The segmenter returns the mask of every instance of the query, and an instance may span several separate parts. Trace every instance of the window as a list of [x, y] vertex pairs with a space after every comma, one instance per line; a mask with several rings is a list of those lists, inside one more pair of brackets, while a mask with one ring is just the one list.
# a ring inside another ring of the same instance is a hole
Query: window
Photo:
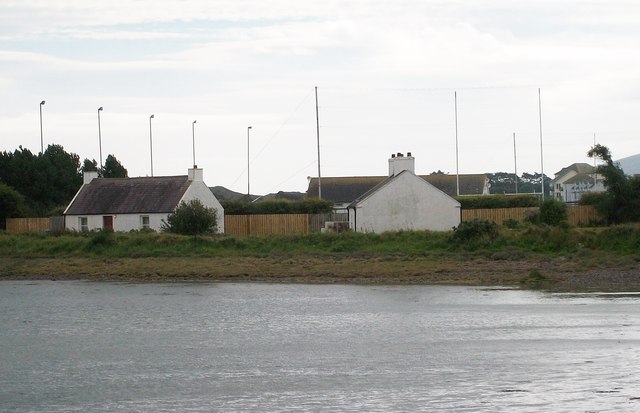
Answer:
[[79, 222], [79, 228], [81, 232], [88, 232], [89, 228], [88, 227], [88, 218], [86, 217], [80, 217], [78, 218]]
[[141, 228], [144, 229], [149, 229], [150, 227], [150, 225], [149, 216], [141, 216]]

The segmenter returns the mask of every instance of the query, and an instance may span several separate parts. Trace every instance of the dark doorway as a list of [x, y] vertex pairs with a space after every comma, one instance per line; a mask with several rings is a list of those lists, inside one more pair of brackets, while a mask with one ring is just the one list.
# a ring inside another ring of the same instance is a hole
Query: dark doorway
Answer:
[[106, 230], [113, 230], [113, 216], [103, 216], [103, 229]]

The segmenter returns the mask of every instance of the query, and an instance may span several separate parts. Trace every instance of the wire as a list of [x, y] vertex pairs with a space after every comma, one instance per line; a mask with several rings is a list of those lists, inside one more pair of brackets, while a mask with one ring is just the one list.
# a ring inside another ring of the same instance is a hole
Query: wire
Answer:
[[[267, 141], [261, 148], [256, 155], [255, 155], [250, 159], [249, 164], [252, 164], [262, 153], [273, 140], [277, 137], [280, 132], [284, 127], [293, 117], [306, 101], [315, 89], [311, 88], [309, 92], [300, 102], [296, 107]], [[233, 186], [244, 174], [247, 170], [247, 168], [244, 168], [241, 173], [233, 182], [230, 186]]]

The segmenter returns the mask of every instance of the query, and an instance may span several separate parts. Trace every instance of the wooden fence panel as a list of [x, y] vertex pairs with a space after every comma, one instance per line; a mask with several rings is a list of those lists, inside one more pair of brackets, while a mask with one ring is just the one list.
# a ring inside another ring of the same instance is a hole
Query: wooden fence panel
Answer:
[[537, 212], [539, 208], [537, 207], [522, 207], [518, 208], [506, 208], [484, 209], [462, 209], [462, 221], [467, 221], [477, 219], [485, 220], [494, 222], [498, 224], [503, 224], [504, 221], [511, 219], [520, 222], [524, 222], [525, 218], [530, 214]]
[[49, 230], [50, 226], [50, 218], [6, 218], [6, 229], [7, 233], [32, 233], [43, 232]]
[[231, 235], [261, 235], [284, 234], [305, 234], [309, 232], [309, 214], [272, 214], [270, 215], [225, 215], [225, 233]]
[[600, 223], [604, 222], [593, 206], [587, 205], [575, 205], [568, 207], [568, 221], [570, 225], [579, 226], [586, 226]]
[[318, 214], [310, 215], [310, 226], [309, 231], [315, 233], [320, 232], [325, 226], [325, 222], [348, 222], [348, 214], [344, 213], [329, 213], [325, 214]]
[[[523, 222], [531, 214], [539, 211], [539, 207], [528, 207], [526, 208], [507, 208], [485, 209], [462, 209], [462, 221], [467, 221], [475, 219], [479, 219], [491, 221], [501, 225], [505, 220], [512, 219], [519, 222]], [[578, 226], [583, 225], [588, 225], [601, 222], [602, 220], [592, 206], [583, 205], [568, 206], [567, 213], [567, 220], [570, 225]]]

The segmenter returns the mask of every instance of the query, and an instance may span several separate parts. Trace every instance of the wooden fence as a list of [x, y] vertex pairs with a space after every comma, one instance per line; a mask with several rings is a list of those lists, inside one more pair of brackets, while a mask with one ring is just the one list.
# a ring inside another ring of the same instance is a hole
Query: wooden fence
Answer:
[[[327, 222], [348, 222], [348, 214], [274, 214], [272, 215], [225, 215], [225, 233], [231, 235], [260, 235], [283, 234], [305, 234], [313, 232], [320, 232]], [[462, 221], [481, 219], [492, 221], [502, 225], [505, 220], [511, 219], [523, 223], [527, 216], [538, 211], [537, 206], [527, 208], [475, 209], [462, 209]], [[11, 233], [58, 231], [64, 230], [64, 217], [53, 217], [49, 218], [7, 218], [6, 223], [6, 232]], [[577, 226], [594, 224], [603, 221], [592, 206], [575, 205], [568, 207], [568, 224]]]
[[[462, 209], [462, 221], [468, 221], [474, 219], [481, 219], [491, 221], [500, 224], [507, 220], [514, 220], [518, 222], [524, 222], [527, 217], [539, 211], [539, 207], [529, 207], [525, 208], [508, 208], [486, 209]], [[592, 206], [582, 205], [575, 205], [567, 207], [568, 219], [568, 223], [575, 226], [588, 225], [601, 222], [602, 218], [598, 214]]]
[[261, 235], [284, 234], [305, 234], [309, 233], [309, 215], [305, 214], [273, 214], [269, 215], [225, 215], [225, 233], [231, 235]]
[[7, 233], [34, 233], [48, 231], [50, 227], [50, 218], [6, 218], [6, 229]]

